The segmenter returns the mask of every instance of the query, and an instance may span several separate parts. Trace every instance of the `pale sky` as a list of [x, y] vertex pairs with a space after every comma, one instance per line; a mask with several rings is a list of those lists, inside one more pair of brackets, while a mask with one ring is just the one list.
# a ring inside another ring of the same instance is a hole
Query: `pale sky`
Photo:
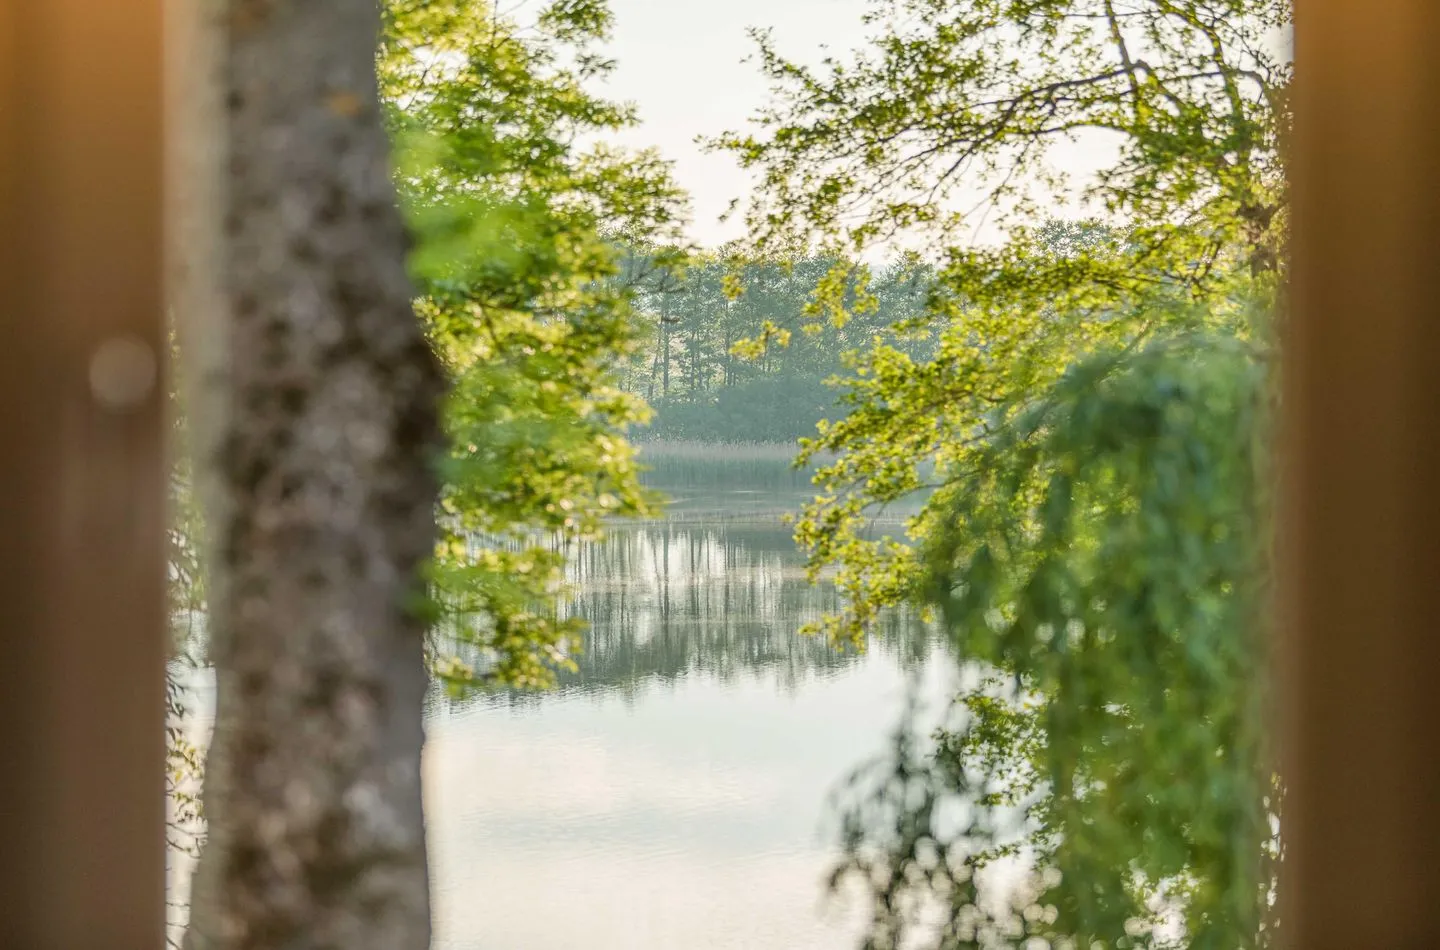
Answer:
[[722, 226], [717, 220], [732, 199], [747, 192], [747, 178], [727, 154], [704, 154], [693, 138], [742, 127], [749, 115], [766, 100], [767, 89], [756, 64], [740, 62], [755, 49], [745, 32], [751, 26], [772, 27], [782, 49], [795, 58], [813, 60], [821, 54], [820, 45], [827, 43], [837, 52], [861, 46], [866, 35], [861, 20], [867, 0], [611, 0], [617, 23], [610, 51], [619, 66], [604, 88], [609, 97], [637, 102], [645, 125], [623, 136], [625, 144], [655, 146], [675, 162], [677, 179], [692, 195], [693, 222], [690, 237], [705, 245], [719, 244], [742, 233], [737, 221]]

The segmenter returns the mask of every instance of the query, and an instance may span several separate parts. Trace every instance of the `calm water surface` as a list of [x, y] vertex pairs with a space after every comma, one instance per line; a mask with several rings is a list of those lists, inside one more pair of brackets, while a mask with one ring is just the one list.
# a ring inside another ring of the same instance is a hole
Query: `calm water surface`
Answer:
[[946, 663], [925, 663], [926, 637], [898, 620], [863, 654], [844, 654], [795, 631], [835, 603], [833, 591], [808, 585], [787, 528], [758, 513], [763, 506], [743, 491], [734, 498], [676, 507], [690, 515], [655, 525], [625, 527], [575, 556], [576, 610], [592, 623], [576, 673], [563, 675], [559, 689], [545, 694], [493, 694], [455, 701], [438, 692], [431, 699], [425, 769], [438, 950], [837, 950], [855, 945], [855, 909], [825, 898], [823, 880], [836, 852], [827, 797], [852, 768], [881, 749], [901, 710], [909, 671], [924, 670], [929, 692], [943, 693]]

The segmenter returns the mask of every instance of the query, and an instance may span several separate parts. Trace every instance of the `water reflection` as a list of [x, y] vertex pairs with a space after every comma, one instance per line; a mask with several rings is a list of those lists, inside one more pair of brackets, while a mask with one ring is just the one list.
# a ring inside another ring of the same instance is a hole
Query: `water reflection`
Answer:
[[[902, 708], [909, 675], [924, 668], [927, 695], [947, 695], [953, 663], [924, 663], [933, 642], [916, 623], [891, 617], [864, 654], [839, 651], [795, 631], [836, 604], [833, 588], [809, 585], [787, 528], [751, 510], [729, 521], [688, 519], [617, 529], [605, 543], [576, 551], [571, 568], [577, 595], [569, 608], [591, 622], [576, 672], [563, 675], [558, 689], [539, 694], [510, 692], [453, 699], [437, 688], [429, 698], [425, 773], [437, 950], [837, 950], [855, 945], [860, 907], [832, 906], [821, 899], [836, 840], [827, 824], [826, 797], [852, 768], [882, 747]], [[196, 671], [190, 680], [202, 730], [214, 695], [209, 673]], [[175, 897], [183, 900], [188, 862], [179, 861]]]
[[821, 905], [823, 876], [834, 853], [824, 825], [826, 793], [861, 759], [881, 747], [900, 710], [907, 676], [926, 656], [930, 641], [916, 624], [894, 618], [865, 654], [839, 652], [795, 630], [835, 604], [833, 589], [808, 585], [787, 529], [777, 524], [669, 523], [625, 529], [574, 557], [575, 610], [592, 623], [578, 667], [552, 692], [433, 700], [426, 764], [436, 900], [437, 949], [493, 950], [733, 948], [737, 950], [827, 950], [854, 945], [855, 915]]
[[[568, 609], [590, 625], [574, 671], [560, 674], [558, 693], [611, 691], [633, 699], [641, 691], [698, 676], [726, 683], [745, 677], [766, 679], [783, 690], [794, 690], [809, 678], [833, 675], [863, 660], [858, 651], [838, 649], [818, 638], [795, 635], [800, 626], [839, 606], [833, 587], [811, 585], [804, 576], [802, 560], [783, 525], [719, 524], [663, 525], [618, 529], [604, 543], [581, 548], [572, 559], [571, 582], [577, 595]], [[889, 618], [871, 649], [903, 653], [912, 661], [922, 660], [930, 640], [907, 618]], [[556, 694], [510, 692], [481, 700], [517, 704], [545, 702]]]

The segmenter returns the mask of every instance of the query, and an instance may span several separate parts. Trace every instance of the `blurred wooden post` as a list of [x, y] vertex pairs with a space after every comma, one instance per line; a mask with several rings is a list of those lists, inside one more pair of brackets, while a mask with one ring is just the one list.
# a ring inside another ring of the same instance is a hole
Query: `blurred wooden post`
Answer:
[[1286, 367], [1290, 447], [1286, 547], [1288, 633], [1283, 656], [1291, 713], [1285, 736], [1291, 788], [1286, 808], [1287, 866], [1282, 915], [1295, 950], [1440, 948], [1440, 314], [1440, 4], [1433, 0], [1296, 0], [1295, 285]]
[[161, 253], [162, 129], [160, 0], [0, 0], [0, 384], [0, 754], [0, 948], [160, 950], [164, 939], [164, 818], [163, 761], [164, 556], [163, 382], [158, 375], [164, 346]]

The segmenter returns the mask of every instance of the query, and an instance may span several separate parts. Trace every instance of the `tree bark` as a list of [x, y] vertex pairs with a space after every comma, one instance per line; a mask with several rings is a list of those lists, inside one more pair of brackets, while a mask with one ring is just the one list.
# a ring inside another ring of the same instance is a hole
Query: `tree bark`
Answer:
[[396, 205], [374, 71], [379, 14], [374, 0], [226, 0], [217, 23], [228, 170], [219, 204], [224, 229], [217, 266], [225, 315], [222, 429], [206, 462], [219, 503], [211, 513], [213, 564], [211, 655], [217, 669], [217, 710], [204, 794], [210, 835], [197, 872], [187, 944], [196, 950], [311, 948], [398, 950], [428, 946], [430, 926], [420, 771], [425, 673], [417, 570], [433, 550], [435, 484], [431, 468], [441, 375], [412, 308], [412, 291], [403, 265], [408, 241]]

